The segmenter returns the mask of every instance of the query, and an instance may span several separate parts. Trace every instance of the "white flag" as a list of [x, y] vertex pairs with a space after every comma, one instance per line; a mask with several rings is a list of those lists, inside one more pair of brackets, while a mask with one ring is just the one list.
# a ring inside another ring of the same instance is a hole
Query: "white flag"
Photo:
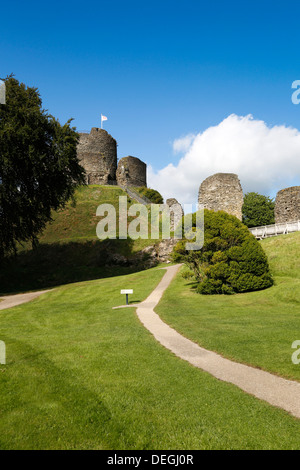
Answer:
[[103, 121], [107, 121], [107, 117], [103, 115], [101, 115], [101, 120]]

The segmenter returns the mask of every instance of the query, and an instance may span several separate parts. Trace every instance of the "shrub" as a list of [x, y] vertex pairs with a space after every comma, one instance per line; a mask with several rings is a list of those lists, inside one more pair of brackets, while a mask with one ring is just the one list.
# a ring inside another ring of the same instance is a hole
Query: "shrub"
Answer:
[[243, 223], [249, 227], [253, 227], [265, 225], [270, 225], [275, 223], [275, 218], [274, 214], [275, 202], [270, 198], [266, 196], [253, 192], [248, 192], [244, 198], [244, 202], [242, 210], [243, 216]]
[[144, 187], [139, 187], [141, 188], [136, 188], [139, 194], [143, 195], [153, 203], [156, 204], [163, 204], [163, 198], [160, 193], [156, 190], [150, 188]]
[[[245, 225], [235, 217], [222, 211], [215, 212], [204, 209], [204, 245], [200, 251], [185, 251], [185, 240], [180, 241], [176, 246], [173, 253], [173, 261], [182, 261], [189, 267], [198, 282], [197, 291], [202, 294], [229, 294], [259, 290], [267, 288], [274, 284], [270, 272], [267, 258], [261, 246]], [[196, 218], [194, 213], [193, 218], [193, 226]]]

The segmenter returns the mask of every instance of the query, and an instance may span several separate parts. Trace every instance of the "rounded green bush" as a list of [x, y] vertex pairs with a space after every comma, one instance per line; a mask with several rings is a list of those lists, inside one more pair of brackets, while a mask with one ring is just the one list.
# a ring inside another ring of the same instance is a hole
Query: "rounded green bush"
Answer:
[[[273, 280], [270, 272], [267, 258], [261, 245], [250, 232], [246, 226], [235, 217], [222, 211], [216, 212], [204, 209], [204, 245], [200, 251], [185, 251], [185, 241], [178, 242], [174, 250], [173, 261], [182, 261], [187, 264], [198, 282], [197, 291], [202, 294], [229, 294], [253, 291], [264, 289], [273, 285]], [[195, 225], [196, 217], [194, 213], [193, 218], [193, 225]]]
[[140, 194], [144, 196], [148, 199], [154, 204], [163, 204], [163, 198], [160, 193], [156, 190], [150, 188], [144, 187], [140, 187], [136, 189]]

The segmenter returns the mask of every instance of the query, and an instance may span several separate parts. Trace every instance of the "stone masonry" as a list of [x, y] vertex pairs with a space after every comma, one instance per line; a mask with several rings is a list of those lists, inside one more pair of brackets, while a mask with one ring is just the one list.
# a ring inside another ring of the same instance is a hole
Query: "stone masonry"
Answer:
[[203, 205], [204, 208], [216, 211], [222, 210], [230, 214], [235, 216], [240, 220], [242, 220], [243, 192], [238, 176], [232, 173], [217, 173], [205, 179], [200, 186], [198, 198], [198, 203]]
[[120, 186], [133, 186], [140, 187], [147, 186], [146, 175], [146, 168], [147, 168], [146, 164], [139, 159], [132, 156], [128, 156], [123, 158], [119, 161], [117, 170], [116, 174], [117, 184]]
[[110, 184], [116, 184], [117, 152], [117, 144], [115, 139], [103, 129], [96, 128], [92, 128], [89, 134], [80, 133], [80, 140], [77, 148], [77, 152], [81, 165], [85, 168], [87, 177], [87, 184], [101, 184], [105, 185]]
[[181, 221], [182, 217], [184, 216], [184, 212], [182, 207], [178, 201], [174, 198], [171, 198], [166, 200], [166, 204], [165, 205], [169, 207], [170, 213], [170, 230], [173, 232]]
[[295, 186], [280, 190], [277, 194], [275, 202], [275, 223], [281, 223], [292, 222], [300, 220], [300, 186]]
[[130, 156], [122, 158], [117, 166], [117, 142], [106, 130], [97, 128], [92, 128], [90, 133], [80, 133], [80, 139], [77, 148], [77, 153], [80, 163], [84, 168], [86, 172], [86, 184], [110, 185], [131, 186], [147, 186], [146, 172], [147, 165], [138, 158]]

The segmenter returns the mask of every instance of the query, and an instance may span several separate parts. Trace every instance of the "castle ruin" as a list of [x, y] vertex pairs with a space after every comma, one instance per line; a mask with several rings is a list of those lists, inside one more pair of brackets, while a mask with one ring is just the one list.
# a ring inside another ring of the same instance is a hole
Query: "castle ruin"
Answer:
[[146, 168], [147, 168], [146, 164], [139, 159], [131, 156], [127, 156], [122, 158], [119, 162], [118, 167], [116, 173], [117, 184], [120, 186], [132, 186], [141, 187], [146, 186]]
[[277, 193], [275, 203], [275, 224], [282, 223], [292, 222], [300, 220], [300, 186], [295, 186], [287, 188], [281, 190]]
[[98, 184], [103, 185], [112, 184], [116, 184], [117, 154], [117, 141], [103, 129], [96, 128], [92, 128], [90, 134], [84, 133], [80, 133], [80, 140], [77, 148], [77, 152], [80, 163], [86, 171], [86, 184]]
[[147, 165], [138, 158], [130, 156], [122, 158], [118, 165], [117, 158], [117, 142], [106, 130], [97, 128], [92, 128], [90, 133], [80, 133], [80, 139], [77, 148], [77, 153], [80, 163], [84, 168], [86, 172], [86, 184], [130, 186], [147, 186], [146, 173]]
[[166, 204], [165, 205], [169, 208], [170, 214], [170, 231], [174, 231], [181, 221], [183, 216], [184, 216], [184, 212], [182, 207], [180, 203], [174, 198], [170, 198], [166, 200]]
[[240, 220], [242, 220], [242, 208], [244, 199], [243, 192], [238, 175], [231, 173], [217, 173], [205, 179], [200, 186], [198, 197], [198, 203], [204, 206], [204, 208], [215, 211], [219, 211], [222, 210], [230, 214], [235, 216]]
[[[140, 187], [147, 186], [146, 170], [148, 166], [138, 158], [131, 156], [121, 158], [118, 164], [117, 153], [117, 142], [106, 130], [94, 127], [89, 133], [79, 133], [80, 137], [77, 149], [78, 158], [86, 173], [86, 184], [117, 185], [123, 187]], [[243, 192], [238, 176], [232, 173], [217, 173], [203, 180], [199, 188], [198, 203], [208, 209], [215, 211], [222, 210], [242, 220]], [[300, 185], [280, 190], [277, 194], [275, 204], [275, 224], [300, 221]], [[175, 199], [169, 199], [165, 204], [171, 209], [171, 229], [174, 229], [183, 213], [181, 206]]]

